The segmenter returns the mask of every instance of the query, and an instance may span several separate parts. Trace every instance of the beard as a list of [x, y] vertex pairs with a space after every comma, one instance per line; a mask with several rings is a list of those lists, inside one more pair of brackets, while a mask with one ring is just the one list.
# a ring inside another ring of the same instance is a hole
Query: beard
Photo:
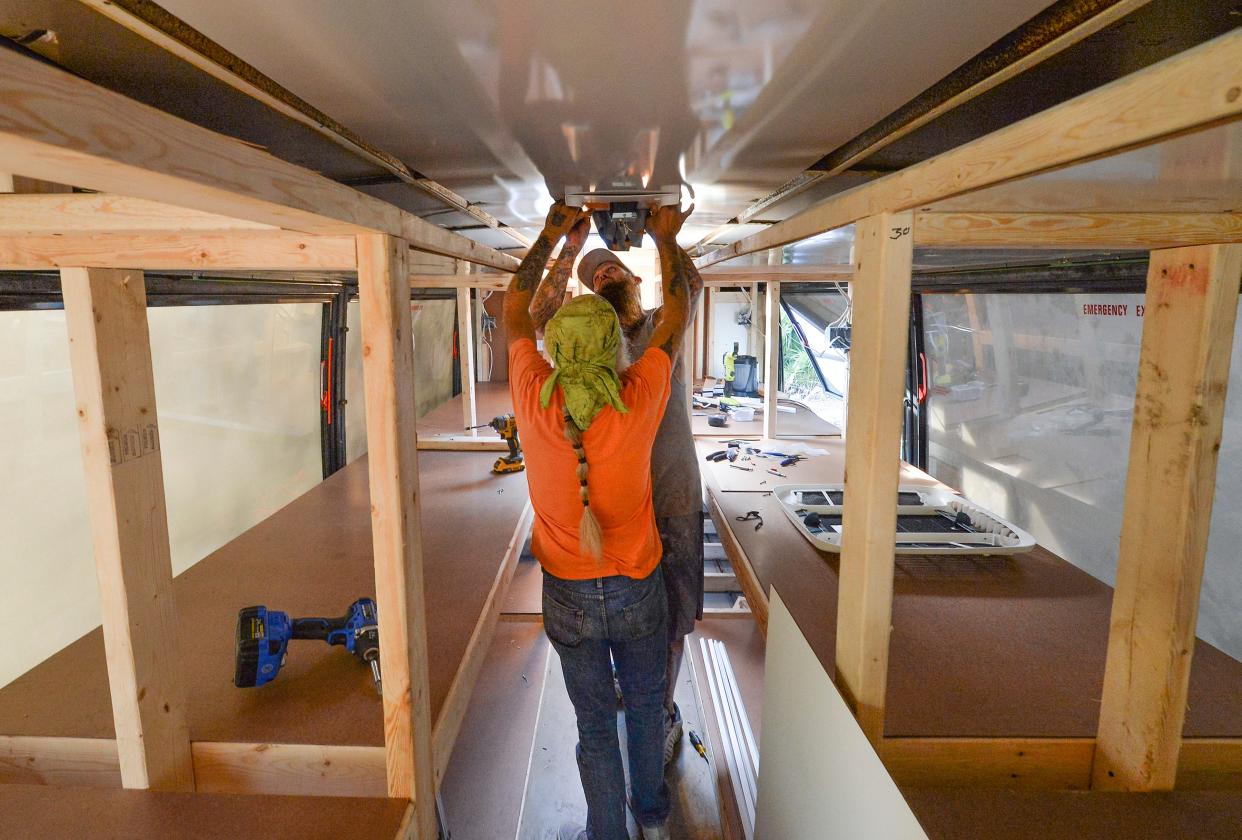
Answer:
[[641, 306], [635, 286], [628, 282], [613, 282], [598, 288], [595, 293], [608, 302], [617, 314], [624, 328], [642, 314]]

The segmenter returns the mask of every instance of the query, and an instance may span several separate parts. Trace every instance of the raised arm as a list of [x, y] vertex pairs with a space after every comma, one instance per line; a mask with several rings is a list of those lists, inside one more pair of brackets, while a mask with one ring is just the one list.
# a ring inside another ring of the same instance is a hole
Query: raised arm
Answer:
[[685, 328], [689, 320], [694, 300], [691, 296], [695, 283], [700, 290], [703, 282], [688, 254], [677, 245], [676, 237], [686, 219], [693, 211], [693, 206], [683, 212], [674, 206], [663, 206], [652, 211], [647, 221], [647, 232], [655, 240], [660, 257], [663, 294], [663, 300], [648, 346], [661, 348], [675, 364], [681, 348]]
[[503, 315], [506, 329], [509, 335], [515, 339], [526, 338], [535, 339], [535, 326], [530, 313], [532, 298], [548, 259], [556, 243], [580, 220], [587, 217], [584, 211], [557, 202], [549, 211], [543, 231], [531, 246], [514, 275], [505, 296]]
[[536, 330], [542, 330], [563, 304], [568, 281], [576, 258], [590, 232], [590, 219], [584, 216], [566, 233], [565, 242], [552, 268], [538, 285], [529, 308]]

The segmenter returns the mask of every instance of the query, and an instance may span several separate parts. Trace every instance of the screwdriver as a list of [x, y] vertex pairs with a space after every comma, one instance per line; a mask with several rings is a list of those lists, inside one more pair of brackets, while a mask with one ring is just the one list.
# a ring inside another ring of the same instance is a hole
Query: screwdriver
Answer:
[[709, 761], [703, 744], [698, 735], [693, 730], [689, 730], [689, 737], [694, 748], [705, 761]]

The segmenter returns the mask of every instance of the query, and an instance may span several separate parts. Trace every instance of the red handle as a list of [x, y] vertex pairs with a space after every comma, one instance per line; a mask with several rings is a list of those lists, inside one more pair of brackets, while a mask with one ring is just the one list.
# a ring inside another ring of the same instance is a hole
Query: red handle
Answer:
[[917, 387], [917, 403], [922, 404], [925, 402], [928, 395], [929, 388], [928, 383], [929, 382], [928, 369], [925, 353], [920, 352], [921, 379]]

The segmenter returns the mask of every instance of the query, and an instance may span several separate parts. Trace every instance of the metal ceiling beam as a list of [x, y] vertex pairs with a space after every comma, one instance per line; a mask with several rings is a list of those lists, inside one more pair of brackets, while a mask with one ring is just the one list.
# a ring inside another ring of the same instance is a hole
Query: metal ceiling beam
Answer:
[[490, 228], [503, 232], [524, 247], [529, 247], [531, 240], [450, 189], [405, 164], [394, 156], [372, 145], [352, 131], [150, 0], [77, 0], [82, 4], [168, 51], [237, 90], [259, 101], [290, 118], [306, 125], [333, 142], [387, 171], [401, 181], [419, 189], [447, 205], [470, 216]]

